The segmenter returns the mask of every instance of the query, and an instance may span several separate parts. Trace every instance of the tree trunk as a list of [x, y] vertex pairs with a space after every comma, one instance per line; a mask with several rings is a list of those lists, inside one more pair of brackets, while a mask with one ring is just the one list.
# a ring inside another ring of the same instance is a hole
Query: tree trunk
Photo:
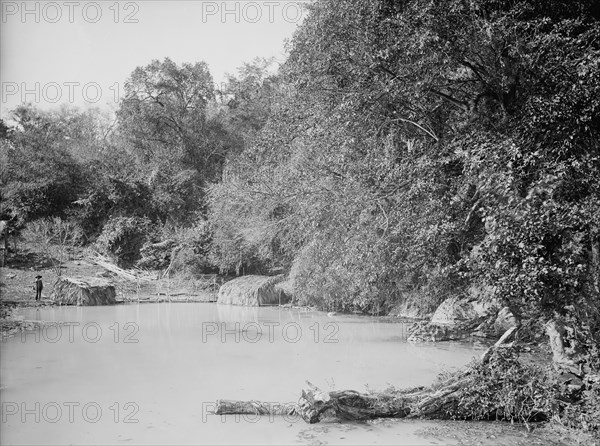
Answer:
[[[435, 419], [445, 417], [446, 409], [457, 403], [460, 399], [463, 390], [469, 388], [472, 382], [471, 369], [466, 370], [450, 377], [446, 380], [427, 387], [416, 387], [385, 393], [365, 394], [350, 390], [324, 392], [308, 382], [309, 390], [303, 390], [298, 403], [285, 405], [247, 401], [218, 400], [215, 414], [231, 414], [282, 415], [282, 406], [288, 415], [295, 413], [299, 415], [308, 423], [313, 424], [325, 419], [335, 419], [347, 421], [367, 420], [378, 418], [392, 418], [419, 417]], [[481, 356], [481, 363], [487, 363], [495, 349], [511, 346], [517, 327], [511, 327], [496, 343]]]
[[600, 238], [593, 238], [591, 242], [591, 257], [592, 263], [591, 268], [592, 272], [592, 282], [596, 293], [600, 294]]
[[567, 330], [560, 319], [552, 319], [546, 323], [545, 327], [548, 337], [553, 356], [553, 361], [556, 368], [560, 371], [566, 371], [578, 375], [582, 374], [578, 362], [577, 354], [575, 345], [566, 345]]

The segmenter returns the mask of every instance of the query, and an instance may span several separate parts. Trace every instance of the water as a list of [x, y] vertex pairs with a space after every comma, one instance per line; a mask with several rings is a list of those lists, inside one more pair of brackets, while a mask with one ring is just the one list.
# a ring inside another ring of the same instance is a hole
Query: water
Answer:
[[418, 435], [425, 422], [399, 420], [370, 423], [309, 425], [293, 417], [218, 416], [210, 414], [216, 399], [296, 402], [306, 379], [324, 390], [340, 389], [381, 390], [391, 384], [400, 387], [427, 385], [443, 370], [455, 370], [481, 354], [482, 347], [459, 343], [423, 344], [414, 345], [405, 342], [406, 325], [368, 317], [336, 315], [290, 309], [237, 307], [198, 303], [162, 303], [91, 307], [54, 307], [22, 310], [24, 318], [77, 324], [50, 326], [39, 331], [10, 338], [1, 344], [2, 427], [0, 438], [2, 444], [383, 444], [439, 444], [439, 440]]

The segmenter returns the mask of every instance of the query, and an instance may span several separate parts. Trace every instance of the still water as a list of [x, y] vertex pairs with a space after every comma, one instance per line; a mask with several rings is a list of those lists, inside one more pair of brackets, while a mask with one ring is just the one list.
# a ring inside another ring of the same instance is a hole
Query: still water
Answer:
[[240, 307], [201, 303], [158, 303], [92, 307], [55, 307], [22, 309], [23, 318], [58, 322], [43, 329], [9, 338], [1, 344], [1, 378], [2, 426], [0, 438], [2, 444], [440, 444], [440, 440], [418, 433], [427, 423], [416, 421], [394, 421], [350, 424], [326, 423], [311, 426], [294, 417], [217, 416], [211, 413], [216, 399], [257, 400], [273, 402], [295, 402], [307, 380], [324, 390], [342, 389], [381, 390], [391, 384], [400, 387], [427, 385], [443, 370], [452, 371], [463, 366], [482, 353], [483, 347], [460, 343], [412, 344], [405, 342], [407, 325], [363, 316], [336, 315], [293, 309]]

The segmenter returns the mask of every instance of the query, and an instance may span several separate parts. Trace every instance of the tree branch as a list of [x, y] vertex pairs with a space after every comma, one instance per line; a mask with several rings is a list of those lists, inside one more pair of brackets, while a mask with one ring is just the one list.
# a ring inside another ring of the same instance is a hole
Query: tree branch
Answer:
[[419, 124], [415, 122], [405, 118], [397, 118], [391, 121], [392, 122], [401, 121], [412, 125], [418, 128], [424, 132], [429, 136], [435, 140], [437, 143], [440, 139], [432, 132], [428, 130]]

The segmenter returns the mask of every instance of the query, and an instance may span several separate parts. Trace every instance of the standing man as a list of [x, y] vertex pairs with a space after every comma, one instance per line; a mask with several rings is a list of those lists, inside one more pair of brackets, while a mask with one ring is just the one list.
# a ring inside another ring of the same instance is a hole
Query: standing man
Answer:
[[41, 300], [41, 295], [43, 287], [43, 284], [41, 279], [42, 277], [43, 276], [40, 275], [36, 276], [35, 286], [36, 294], [36, 301]]

